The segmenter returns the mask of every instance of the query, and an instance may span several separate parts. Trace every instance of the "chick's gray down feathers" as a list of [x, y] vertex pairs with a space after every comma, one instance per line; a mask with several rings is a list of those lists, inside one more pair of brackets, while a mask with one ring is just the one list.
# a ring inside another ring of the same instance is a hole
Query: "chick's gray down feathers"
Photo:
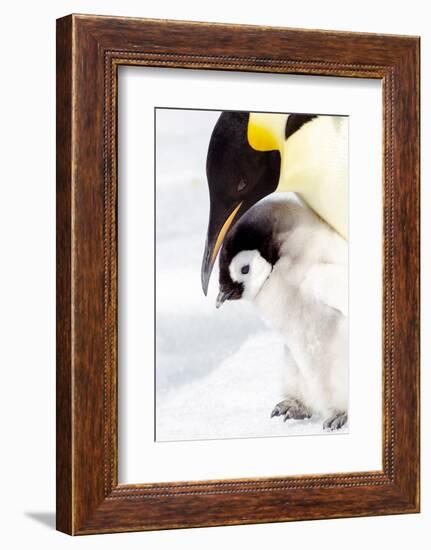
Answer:
[[346, 241], [291, 193], [281, 193], [262, 201], [249, 210], [237, 223], [226, 238], [220, 256], [219, 294], [218, 303], [234, 299], [248, 299], [254, 302], [260, 314], [267, 324], [282, 335], [289, 352], [284, 371], [284, 400], [275, 406], [271, 416], [296, 419], [319, 415], [323, 418], [323, 427], [330, 430], [342, 427], [347, 420], [348, 380], [348, 254]]

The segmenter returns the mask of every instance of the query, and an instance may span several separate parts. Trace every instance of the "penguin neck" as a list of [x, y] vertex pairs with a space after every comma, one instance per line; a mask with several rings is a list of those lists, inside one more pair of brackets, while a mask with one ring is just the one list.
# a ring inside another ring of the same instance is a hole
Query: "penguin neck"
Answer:
[[276, 191], [284, 192], [288, 191], [297, 193], [303, 200], [311, 208], [343, 237], [347, 238], [347, 206], [348, 172], [347, 119], [327, 116], [319, 118], [306, 124], [286, 140], [281, 155], [281, 164], [279, 181]]
[[348, 173], [347, 144], [348, 120], [344, 117], [323, 116], [306, 123], [286, 140], [285, 133], [287, 119], [289, 115], [265, 113], [250, 113], [247, 131], [248, 142], [255, 150], [262, 151], [279, 150], [281, 157], [280, 175], [276, 191], [297, 193], [304, 201], [311, 208], [343, 237], [347, 239], [347, 189]]

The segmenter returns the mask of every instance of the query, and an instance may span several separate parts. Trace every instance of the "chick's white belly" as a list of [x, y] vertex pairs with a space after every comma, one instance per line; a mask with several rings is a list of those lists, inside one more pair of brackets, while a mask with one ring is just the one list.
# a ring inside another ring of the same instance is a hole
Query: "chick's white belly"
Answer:
[[348, 341], [347, 318], [337, 311], [303, 293], [297, 280], [286, 281], [285, 273], [275, 268], [256, 298], [255, 302], [262, 317], [271, 327], [281, 333], [295, 362], [295, 367], [286, 369], [286, 382], [285, 393], [299, 399], [314, 412], [325, 416], [337, 411], [347, 411], [348, 380], [347, 376], [348, 360]]

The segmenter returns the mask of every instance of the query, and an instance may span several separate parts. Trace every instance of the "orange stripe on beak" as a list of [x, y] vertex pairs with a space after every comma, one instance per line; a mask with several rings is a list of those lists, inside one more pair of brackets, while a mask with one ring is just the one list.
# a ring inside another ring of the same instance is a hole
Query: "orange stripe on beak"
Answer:
[[226, 220], [221, 229], [217, 237], [217, 239], [212, 252], [211, 260], [211, 264], [214, 264], [216, 258], [219, 250], [222, 244], [226, 234], [232, 223], [232, 222], [243, 202], [239, 203]]

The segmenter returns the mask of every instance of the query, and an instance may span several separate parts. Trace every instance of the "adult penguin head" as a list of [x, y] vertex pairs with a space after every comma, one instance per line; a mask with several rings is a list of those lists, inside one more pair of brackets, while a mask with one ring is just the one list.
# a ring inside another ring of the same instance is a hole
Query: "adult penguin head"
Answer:
[[210, 276], [219, 250], [227, 233], [234, 223], [252, 206], [261, 199], [276, 190], [280, 174], [281, 158], [279, 150], [260, 151], [250, 146], [248, 136], [249, 112], [222, 112], [213, 130], [209, 145], [206, 168], [210, 200], [210, 214], [205, 248], [202, 262], [201, 277], [203, 292], [207, 294]]

